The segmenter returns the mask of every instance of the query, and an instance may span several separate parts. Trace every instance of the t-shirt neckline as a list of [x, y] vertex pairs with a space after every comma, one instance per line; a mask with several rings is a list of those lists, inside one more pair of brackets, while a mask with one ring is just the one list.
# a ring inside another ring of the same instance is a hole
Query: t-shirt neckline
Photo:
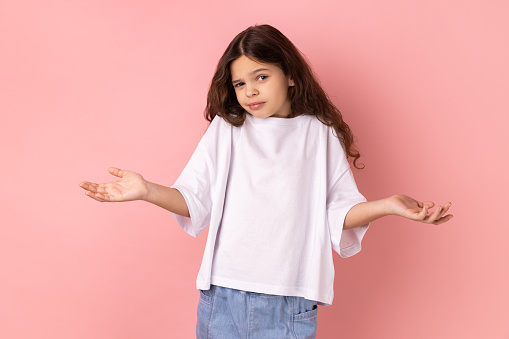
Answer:
[[274, 117], [260, 118], [256, 117], [249, 113], [246, 113], [247, 118], [251, 121], [256, 124], [263, 125], [287, 125], [285, 126], [292, 125], [296, 125], [300, 123], [303, 119], [305, 117], [305, 113], [298, 116], [291, 118], [284, 118]]

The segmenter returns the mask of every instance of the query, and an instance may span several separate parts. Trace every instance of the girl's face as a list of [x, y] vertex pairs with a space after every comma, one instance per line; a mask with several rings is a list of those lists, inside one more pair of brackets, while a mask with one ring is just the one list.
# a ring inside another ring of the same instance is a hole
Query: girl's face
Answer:
[[293, 80], [289, 79], [278, 66], [271, 64], [257, 62], [245, 56], [241, 57], [233, 61], [230, 66], [230, 70], [232, 77], [232, 81], [239, 104], [249, 113], [256, 117], [261, 118], [271, 117], [286, 118], [291, 114], [291, 104], [288, 95], [288, 88], [295, 85]]

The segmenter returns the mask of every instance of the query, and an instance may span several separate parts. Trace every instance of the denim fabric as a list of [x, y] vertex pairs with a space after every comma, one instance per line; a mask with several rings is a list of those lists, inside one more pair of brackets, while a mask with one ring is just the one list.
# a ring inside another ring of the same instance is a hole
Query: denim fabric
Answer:
[[298, 339], [307, 339], [316, 338], [317, 318], [318, 306], [316, 301], [312, 301], [301, 297], [272, 295], [238, 290], [212, 285], [209, 290], [200, 290], [200, 298], [197, 311], [198, 319], [196, 329], [197, 339], [270, 339], [274, 338], [281, 339], [287, 338]]

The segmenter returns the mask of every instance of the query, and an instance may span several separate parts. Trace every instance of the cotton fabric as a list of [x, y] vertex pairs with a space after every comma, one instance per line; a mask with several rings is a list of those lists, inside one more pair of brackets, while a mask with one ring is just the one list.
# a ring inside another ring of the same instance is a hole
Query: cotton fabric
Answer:
[[211, 284], [253, 292], [287, 296], [297, 296], [316, 301], [321, 305], [331, 305], [333, 298], [334, 269], [332, 249], [345, 259], [361, 251], [361, 241], [370, 224], [343, 231], [343, 224], [347, 213], [355, 205], [366, 201], [365, 197], [359, 193], [342, 145], [332, 128], [323, 124], [313, 115], [303, 115], [292, 118], [258, 118], [248, 113], [242, 126], [234, 127], [221, 117], [215, 116], [183, 171], [173, 186], [181, 192], [188, 206], [190, 218], [171, 213], [184, 231], [195, 237], [210, 225], [202, 263], [197, 279], [197, 289], [208, 290]]

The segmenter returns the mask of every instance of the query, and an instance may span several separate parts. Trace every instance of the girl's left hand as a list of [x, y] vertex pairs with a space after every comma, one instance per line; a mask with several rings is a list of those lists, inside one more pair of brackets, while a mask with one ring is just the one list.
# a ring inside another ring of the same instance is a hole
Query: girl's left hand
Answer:
[[436, 225], [441, 224], [453, 218], [453, 215], [449, 214], [445, 216], [444, 215], [453, 203], [448, 202], [443, 206], [438, 206], [434, 212], [430, 212], [427, 210], [435, 205], [432, 201], [421, 202], [405, 195], [395, 195], [385, 199], [385, 210], [388, 215], [398, 215], [413, 220]]

